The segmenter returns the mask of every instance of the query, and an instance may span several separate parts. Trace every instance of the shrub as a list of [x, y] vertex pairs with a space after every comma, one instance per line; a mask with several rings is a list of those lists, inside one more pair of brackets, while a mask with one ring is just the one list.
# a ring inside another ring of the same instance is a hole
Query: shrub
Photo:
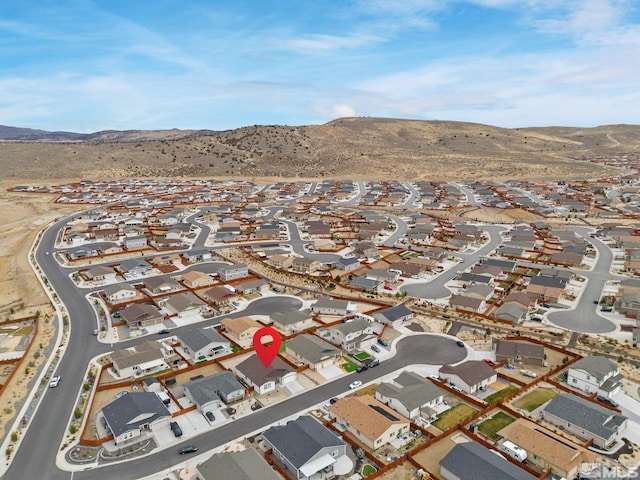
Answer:
[[75, 434], [77, 432], [77, 428], [76, 425], [72, 424], [69, 428], [69, 432], [72, 434]]

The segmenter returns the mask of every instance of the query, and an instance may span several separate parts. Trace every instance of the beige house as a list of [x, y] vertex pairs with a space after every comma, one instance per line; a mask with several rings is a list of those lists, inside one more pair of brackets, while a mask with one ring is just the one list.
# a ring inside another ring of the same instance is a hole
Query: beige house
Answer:
[[[256, 331], [265, 326], [248, 316], [244, 316], [233, 319], [229, 318], [222, 319], [221, 323], [225, 329], [226, 335], [244, 348], [250, 347], [254, 335]], [[269, 337], [264, 337], [266, 342]]]
[[354, 436], [363, 444], [373, 451], [377, 450], [393, 440], [409, 432], [410, 428], [409, 420], [369, 395], [344, 397], [329, 407], [329, 414], [336, 422], [346, 426], [347, 431]]
[[187, 287], [195, 289], [197, 288], [209, 286], [214, 284], [215, 280], [209, 275], [203, 272], [194, 270], [186, 273], [181, 276], [183, 282]]
[[527, 460], [534, 468], [544, 471], [550, 469], [552, 473], [560, 477], [569, 478], [575, 478], [582, 462], [593, 463], [599, 459], [598, 455], [543, 427], [524, 418], [520, 418], [496, 433], [503, 438], [515, 444], [527, 452]]

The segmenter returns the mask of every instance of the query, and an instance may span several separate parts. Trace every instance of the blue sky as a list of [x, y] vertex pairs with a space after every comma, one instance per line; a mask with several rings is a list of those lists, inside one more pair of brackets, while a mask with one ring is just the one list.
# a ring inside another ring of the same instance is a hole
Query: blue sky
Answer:
[[610, 123], [640, 123], [640, 3], [635, 0], [296, 0], [172, 1], [4, 0], [0, 20], [0, 124], [52, 130], [87, 132], [109, 129], [204, 128], [221, 130], [256, 124], [317, 125], [343, 116], [369, 116], [478, 122], [506, 127], [561, 125], [587, 127]]

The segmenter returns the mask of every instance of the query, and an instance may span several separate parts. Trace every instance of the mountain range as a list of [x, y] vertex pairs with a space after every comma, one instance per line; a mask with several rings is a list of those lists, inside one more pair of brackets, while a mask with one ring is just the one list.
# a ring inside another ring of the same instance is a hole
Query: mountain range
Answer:
[[80, 178], [160, 177], [297, 178], [406, 179], [448, 180], [455, 179], [501, 179], [512, 178], [549, 179], [588, 178], [620, 174], [621, 170], [590, 163], [590, 158], [616, 156], [640, 152], [640, 125], [612, 125], [589, 128], [557, 127], [505, 128], [475, 123], [360, 117], [338, 119], [322, 125], [294, 126], [274, 125], [250, 126], [224, 131], [200, 130], [148, 130], [102, 131], [93, 133], [53, 132], [0, 125], [0, 179], [45, 180]]

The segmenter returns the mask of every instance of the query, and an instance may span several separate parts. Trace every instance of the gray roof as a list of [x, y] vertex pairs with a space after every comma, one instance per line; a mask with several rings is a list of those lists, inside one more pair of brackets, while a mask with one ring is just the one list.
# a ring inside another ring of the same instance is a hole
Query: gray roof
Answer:
[[581, 359], [571, 365], [570, 369], [580, 369], [585, 371], [596, 378], [600, 383], [605, 377], [618, 370], [618, 367], [606, 357], [597, 355], [592, 355]]
[[186, 292], [171, 296], [166, 300], [166, 304], [170, 306], [177, 311], [182, 312], [194, 308], [198, 308], [202, 306], [206, 305], [206, 303], [199, 299], [196, 295], [191, 292]]
[[386, 397], [395, 398], [401, 403], [410, 411], [421, 407], [439, 397], [445, 392], [430, 381], [412, 372], [402, 372], [394, 381], [396, 385], [389, 383], [382, 383], [376, 388], [376, 392]]
[[468, 385], [475, 385], [484, 380], [490, 378], [496, 374], [495, 370], [482, 361], [476, 360], [469, 360], [457, 365], [446, 365], [440, 368], [440, 374], [451, 374], [456, 375]]
[[219, 453], [215, 454], [196, 467], [203, 480], [226, 480], [230, 479], [239, 480], [281, 480], [281, 477], [274, 471], [271, 468], [263, 457], [254, 448], [249, 448], [239, 452]]
[[323, 448], [344, 446], [345, 442], [339, 438], [331, 431], [309, 416], [304, 415], [282, 426], [274, 426], [265, 431], [263, 435], [292, 465], [299, 469]]
[[536, 477], [521, 469], [504, 458], [478, 443], [472, 441], [458, 444], [439, 462], [441, 466], [461, 479], [468, 480], [536, 480]]
[[209, 328], [201, 329], [203, 328], [193, 328], [180, 332], [177, 336], [181, 343], [193, 351], [197, 351], [212, 343], [224, 343], [229, 344], [230, 342], [213, 329]]
[[302, 322], [309, 320], [311, 316], [307, 314], [300, 311], [294, 310], [295, 311], [283, 312], [276, 312], [271, 314], [270, 317], [274, 323], [285, 326], [294, 325], [297, 323]]
[[248, 268], [246, 264], [244, 263], [235, 263], [230, 265], [226, 264], [220, 265], [218, 268], [218, 272], [232, 271], [238, 269], [243, 269]]
[[127, 283], [119, 283], [115, 284], [106, 285], [103, 289], [103, 293], [104, 292], [106, 296], [110, 296], [123, 290], [130, 291], [136, 291], [135, 287]]
[[522, 305], [515, 303], [506, 303], [501, 306], [495, 311], [494, 316], [500, 319], [515, 322], [519, 321], [526, 313], [529, 309]]
[[316, 363], [330, 357], [336, 356], [342, 352], [329, 343], [312, 334], [301, 334], [287, 341], [286, 348], [290, 349], [311, 363]]
[[296, 370], [277, 355], [269, 367], [265, 368], [257, 355], [251, 355], [236, 366], [237, 371], [249, 379], [255, 385], [260, 387], [269, 381], [278, 382], [286, 375]]
[[379, 280], [372, 279], [360, 277], [353, 277], [350, 282], [350, 286], [355, 288], [368, 289], [374, 289], [381, 285], [383, 282]]
[[110, 355], [111, 361], [116, 364], [118, 369], [122, 369], [154, 360], [164, 358], [162, 346], [156, 342], [147, 340], [141, 343], [132, 348], [133, 347], [115, 350]]
[[142, 425], [150, 423], [165, 416], [171, 416], [170, 412], [156, 394], [152, 392], [134, 392], [122, 396], [102, 408], [103, 414], [115, 438], [126, 432], [138, 428]]
[[565, 280], [556, 277], [542, 276], [535, 276], [531, 278], [530, 283], [532, 285], [539, 285], [547, 287], [559, 288], [564, 289], [566, 284]]
[[564, 393], [555, 396], [547, 405], [544, 409], [545, 412], [549, 413], [601, 438], [608, 439], [615, 433], [620, 425], [624, 423], [627, 418], [599, 405], [572, 394]]
[[363, 318], [356, 318], [358, 319], [351, 320], [347, 322], [338, 324], [330, 328], [330, 330], [339, 331], [345, 336], [349, 334], [361, 331], [371, 326], [370, 322]]
[[325, 308], [347, 309], [349, 302], [345, 300], [342, 300], [325, 297], [321, 297], [311, 307], [316, 309]]
[[244, 390], [244, 388], [236, 378], [231, 371], [226, 370], [216, 374], [193, 380], [185, 384], [184, 388], [188, 390], [196, 404], [203, 405], [213, 400], [226, 398], [230, 394], [239, 390]]
[[413, 316], [413, 312], [409, 308], [402, 304], [382, 310], [373, 314], [373, 317], [377, 319], [381, 318], [386, 321], [391, 323], [401, 318], [408, 316]]

